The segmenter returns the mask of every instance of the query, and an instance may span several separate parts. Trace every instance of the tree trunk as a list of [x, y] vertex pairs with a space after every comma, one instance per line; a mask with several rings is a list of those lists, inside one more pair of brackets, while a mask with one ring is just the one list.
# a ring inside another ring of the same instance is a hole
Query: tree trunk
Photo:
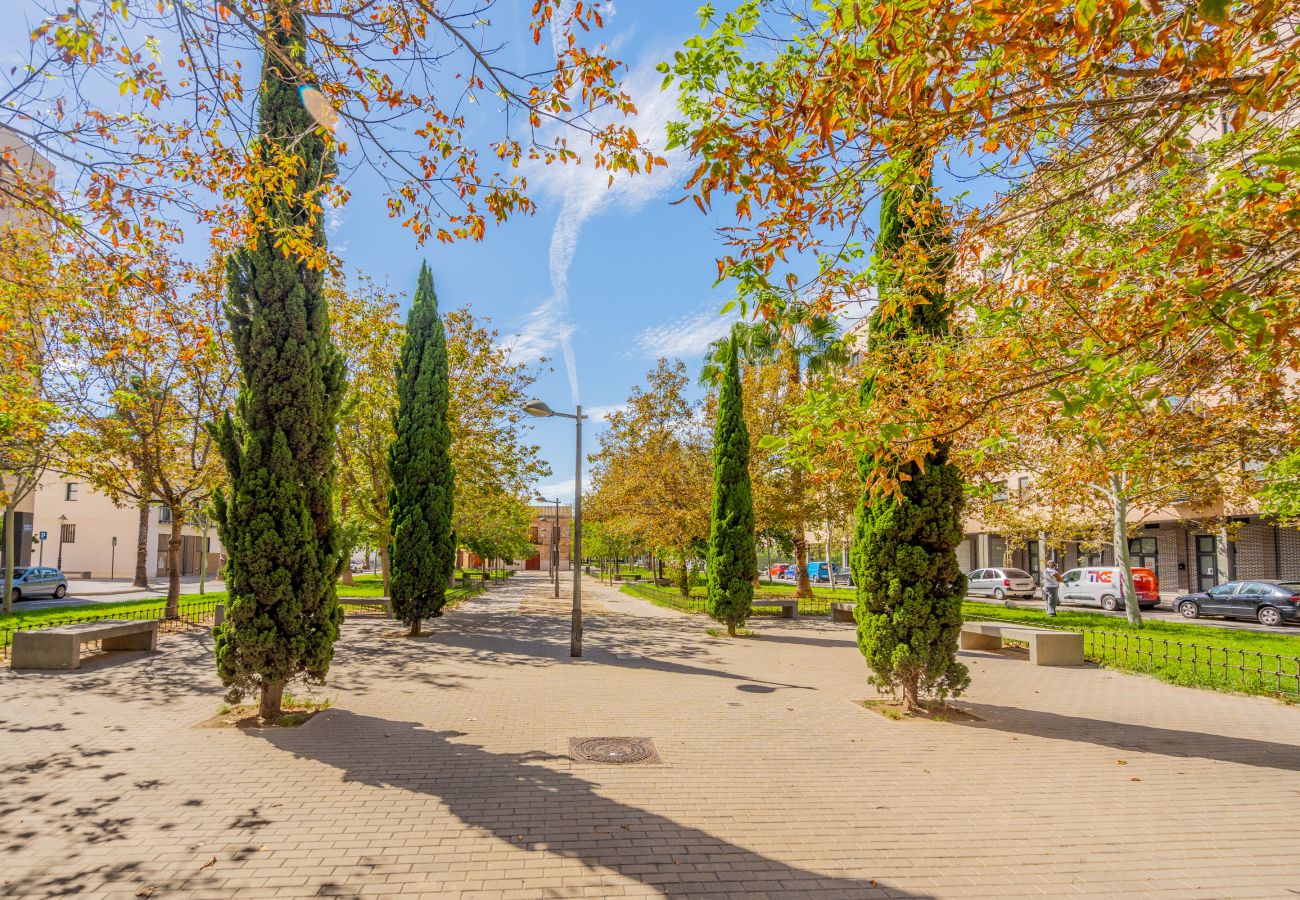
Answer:
[[1142, 627], [1142, 618], [1132, 572], [1127, 533], [1127, 514], [1129, 502], [1126, 492], [1126, 479], [1122, 473], [1116, 473], [1111, 476], [1111, 495], [1113, 515], [1113, 537], [1115, 564], [1121, 569], [1122, 587], [1125, 610], [1128, 622], [1135, 627]]
[[379, 548], [379, 553], [382, 581], [385, 596], [389, 596], [390, 580], [390, 563], [388, 542], [382, 539]]
[[282, 714], [282, 708], [283, 696], [286, 685], [286, 679], [262, 681], [259, 708], [259, 715], [264, 723], [270, 723], [278, 719]]
[[140, 502], [138, 513], [138, 523], [135, 573], [133, 581], [133, 587], [149, 588], [148, 555], [148, 542], [151, 507], [147, 499]]
[[921, 708], [919, 682], [921, 673], [914, 671], [910, 671], [902, 674], [900, 682], [902, 707], [905, 713], [911, 713]]
[[727, 622], [728, 633], [729, 637], [736, 637], [737, 635], [736, 624], [733, 622]]
[[3, 555], [4, 567], [3, 590], [3, 611], [6, 616], [13, 612], [13, 579], [15, 544], [13, 533], [14, 519], [14, 505], [6, 505], [3, 514]]
[[680, 570], [678, 585], [680, 593], [682, 597], [689, 597], [690, 591], [689, 567], [683, 560]]
[[172, 518], [170, 538], [168, 544], [168, 589], [165, 612], [165, 617], [172, 618], [178, 615], [181, 580], [181, 562], [183, 543], [183, 509], [179, 504], [171, 510]]
[[351, 567], [350, 559], [345, 562], [341, 577], [341, 583], [345, 585], [354, 585], [354, 579]]
[[[796, 572], [796, 599], [812, 599], [813, 593], [807, 570], [808, 555], [805, 517], [804, 513], [806, 488], [803, 471], [796, 464], [791, 474], [790, 504], [796, 513], [792, 525]], [[801, 399], [802, 389], [802, 376], [800, 359], [794, 348], [787, 345], [786, 377], [790, 405], [797, 406]]]
[[422, 636], [422, 619], [418, 616], [416, 616], [411, 624], [408, 636], [413, 637], [418, 637]]
[[808, 546], [802, 516], [799, 516], [796, 522], [793, 542], [796, 568], [796, 599], [809, 599], [813, 597], [811, 584], [808, 573]]

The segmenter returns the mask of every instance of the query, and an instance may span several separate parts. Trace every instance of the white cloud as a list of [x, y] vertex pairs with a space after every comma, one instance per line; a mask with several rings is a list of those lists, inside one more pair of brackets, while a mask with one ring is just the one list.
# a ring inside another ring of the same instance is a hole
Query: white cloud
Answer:
[[572, 501], [574, 497], [575, 483], [574, 477], [541, 485], [536, 488], [538, 495], [549, 500], [559, 499], [563, 503]]
[[594, 406], [584, 410], [584, 415], [594, 420], [603, 421], [607, 421], [610, 415], [617, 412], [623, 412], [629, 409], [629, 403], [622, 403], [618, 404]]
[[[559, 349], [563, 355], [574, 403], [580, 402], [578, 381], [571, 343], [573, 329], [569, 315], [568, 277], [586, 221], [613, 208], [632, 213], [674, 187], [674, 168], [686, 159], [683, 149], [666, 150], [668, 124], [677, 114], [677, 90], [661, 91], [661, 76], [653, 69], [658, 57], [650, 53], [635, 64], [622, 85], [639, 112], [631, 122], [643, 144], [666, 159], [669, 165], [636, 175], [616, 174], [611, 185], [609, 172], [595, 168], [589, 161], [581, 165], [534, 166], [528, 177], [541, 193], [561, 203], [549, 248], [549, 266], [552, 294], [528, 318], [516, 345], [531, 351], [542, 348], [549, 352]], [[560, 47], [564, 37], [561, 28], [552, 26], [553, 46]], [[595, 127], [615, 120], [611, 117], [592, 116], [590, 121]], [[556, 22], [572, 2], [556, 12]], [[612, 3], [605, 11], [607, 20], [612, 11]]]
[[690, 314], [668, 324], [646, 328], [635, 338], [635, 346], [640, 355], [647, 358], [676, 357], [687, 359], [704, 355], [711, 343], [726, 334], [733, 320], [718, 313], [716, 309], [711, 308]]

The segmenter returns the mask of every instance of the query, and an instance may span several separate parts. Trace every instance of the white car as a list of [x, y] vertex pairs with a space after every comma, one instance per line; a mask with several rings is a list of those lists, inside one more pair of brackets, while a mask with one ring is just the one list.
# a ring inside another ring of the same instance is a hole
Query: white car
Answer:
[[975, 570], [967, 575], [967, 595], [990, 596], [1000, 602], [1013, 598], [1033, 599], [1035, 586], [1032, 576], [1022, 570], [1011, 568], [988, 568]]

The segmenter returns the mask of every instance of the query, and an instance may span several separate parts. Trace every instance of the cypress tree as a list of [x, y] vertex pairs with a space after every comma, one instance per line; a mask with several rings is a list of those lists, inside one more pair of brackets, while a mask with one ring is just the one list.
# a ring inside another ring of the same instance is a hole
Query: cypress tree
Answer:
[[[947, 445], [938, 445], [920, 464], [910, 461], [897, 465], [897, 494], [862, 495], [857, 515], [851, 561], [857, 593], [858, 643], [872, 670], [871, 680], [876, 686], [901, 696], [905, 710], [915, 710], [927, 696], [941, 701], [969, 686], [968, 670], [956, 658], [966, 584], [954, 551], [962, 539], [963, 482], [958, 468], [949, 461]], [[936, 200], [928, 173], [915, 172], [883, 195], [877, 254], [881, 303], [871, 322], [870, 338], [873, 348], [921, 344], [947, 334], [950, 307], [943, 290], [951, 262], [941, 208]], [[858, 461], [863, 477], [883, 460], [868, 451]], [[871, 402], [871, 379], [863, 383], [862, 402]]]
[[398, 406], [395, 422], [395, 434], [388, 458], [392, 486], [389, 495], [392, 540], [390, 595], [395, 616], [410, 627], [411, 636], [419, 636], [423, 618], [439, 616], [446, 601], [446, 589], [453, 570], [456, 545], [452, 524], [454, 493], [454, 473], [450, 454], [451, 436], [448, 424], [449, 374], [445, 332], [439, 313], [431, 273], [426, 263], [421, 269], [398, 367]]
[[332, 153], [298, 97], [295, 75], [283, 70], [283, 59], [303, 60], [306, 33], [301, 15], [292, 12], [269, 23], [259, 94], [259, 145], [268, 156], [291, 155], [300, 161], [290, 189], [269, 200], [251, 241], [227, 261], [228, 316], [240, 370], [240, 388], [233, 419], [229, 414], [213, 429], [229, 473], [229, 493], [218, 495], [215, 505], [219, 533], [228, 555], [224, 575], [229, 594], [224, 623], [214, 629], [217, 670], [233, 701], [252, 691], [260, 691], [260, 714], [265, 721], [279, 717], [285, 685], [295, 677], [324, 680], [343, 618], [335, 587], [344, 560], [333, 505], [336, 473], [335, 432], [345, 384], [344, 361], [331, 341], [321, 268], [297, 254], [283, 254], [276, 246], [276, 236], [293, 228], [323, 250], [325, 238], [321, 214], [311, 206], [323, 182], [334, 174]]
[[756, 569], [755, 528], [749, 462], [750, 439], [744, 417], [737, 343], [734, 334], [726, 349], [725, 370], [721, 386], [713, 452], [714, 480], [708, 553], [708, 586], [707, 609], [710, 616], [727, 627], [733, 637], [750, 615]]

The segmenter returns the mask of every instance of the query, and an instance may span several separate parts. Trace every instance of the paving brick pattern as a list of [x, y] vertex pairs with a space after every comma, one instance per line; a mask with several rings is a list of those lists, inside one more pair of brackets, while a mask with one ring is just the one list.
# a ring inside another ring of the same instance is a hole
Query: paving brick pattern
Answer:
[[[568, 660], [567, 610], [541, 578], [522, 577], [461, 605], [416, 641], [380, 618], [348, 620], [328, 686], [315, 690], [335, 705], [299, 729], [246, 732], [192, 727], [213, 714], [221, 696], [205, 632], [167, 636], [160, 651], [89, 658], [80, 672], [0, 674], [0, 895], [19, 897], [208, 897], [407, 896], [523, 898], [657, 896], [775, 897], [1293, 897], [1300, 889], [1300, 858], [1294, 842], [1300, 805], [1300, 710], [1262, 699], [1211, 694], [1090, 668], [1041, 670], [1010, 656], [964, 653], [975, 681], [964, 703], [980, 722], [891, 722], [854, 702], [871, 695], [850, 626], [761, 619], [755, 639], [728, 641], [705, 634], [705, 621], [655, 607], [591, 582], [585, 660]], [[570, 737], [650, 736], [664, 762], [624, 767], [570, 761]]]

